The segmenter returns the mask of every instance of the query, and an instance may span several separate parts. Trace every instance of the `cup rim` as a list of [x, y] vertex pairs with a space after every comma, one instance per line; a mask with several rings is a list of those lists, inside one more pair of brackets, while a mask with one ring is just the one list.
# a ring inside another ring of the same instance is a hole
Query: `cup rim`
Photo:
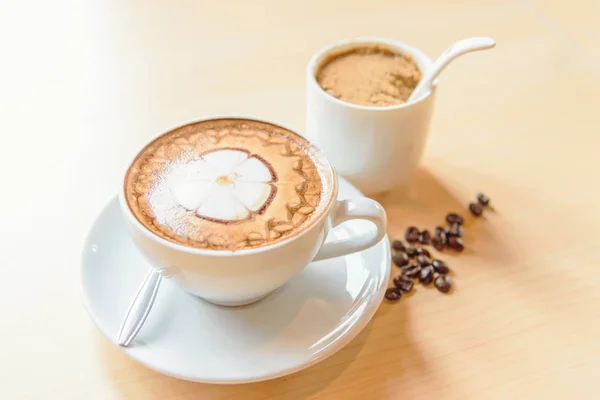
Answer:
[[419, 49], [409, 44], [399, 41], [387, 38], [379, 37], [359, 37], [351, 39], [345, 39], [328, 45], [320, 49], [314, 53], [309, 62], [307, 68], [310, 83], [316, 86], [321, 93], [334, 102], [347, 107], [361, 110], [378, 111], [398, 110], [415, 106], [427, 100], [434, 93], [437, 86], [438, 79], [435, 80], [430, 91], [426, 95], [422, 96], [416, 101], [409, 103], [404, 102], [399, 104], [387, 106], [369, 106], [356, 104], [341, 100], [331, 95], [320, 86], [316, 79], [316, 69], [323, 60], [325, 56], [339, 48], [350, 47], [354, 45], [378, 44], [393, 48], [401, 52], [406, 53], [412, 57], [422, 73], [427, 72], [433, 63], [432, 59], [425, 53]]
[[[147, 238], [176, 251], [180, 251], [191, 254], [207, 256], [224, 257], [244, 256], [261, 253], [282, 247], [302, 237], [320, 224], [322, 220], [328, 217], [337, 201], [339, 183], [337, 173], [331, 162], [322, 150], [297, 130], [285, 124], [275, 120], [255, 116], [239, 114], [215, 114], [191, 119], [171, 127], [154, 136], [137, 149], [134, 155], [129, 161], [122, 176], [118, 193], [118, 197], [121, 209], [133, 225]], [[126, 199], [124, 182], [127, 172], [137, 157], [148, 145], [161, 136], [181, 127], [194, 123], [217, 119], [241, 119], [271, 124], [292, 132], [305, 140], [314, 148], [326, 165], [331, 174], [333, 187], [327, 205], [320, 215], [309, 225], [298, 234], [269, 245], [252, 248], [236, 250], [221, 250], [203, 249], [187, 246], [170, 241], [152, 232], [135, 217]]]

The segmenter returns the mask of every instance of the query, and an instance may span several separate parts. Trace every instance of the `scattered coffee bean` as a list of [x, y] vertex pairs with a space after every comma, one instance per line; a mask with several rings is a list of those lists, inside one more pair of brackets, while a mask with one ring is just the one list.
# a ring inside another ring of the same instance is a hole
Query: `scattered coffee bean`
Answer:
[[405, 235], [405, 240], [409, 243], [415, 243], [419, 240], [419, 236], [420, 232], [419, 232], [418, 228], [417, 228], [413, 226], [409, 226], [406, 230]]
[[458, 224], [462, 225], [464, 221], [464, 218], [460, 215], [456, 213], [448, 213], [446, 217], [446, 221], [449, 225]]
[[406, 250], [404, 245], [401, 240], [396, 240], [392, 242], [392, 248], [397, 251], [404, 251]]
[[402, 276], [409, 279], [413, 279], [417, 277], [419, 275], [421, 268], [418, 264], [411, 264], [403, 269], [402, 272]]
[[409, 264], [409, 258], [407, 254], [403, 252], [400, 251], [395, 253], [392, 257], [393, 262], [398, 266], [400, 267], [405, 266]]
[[414, 284], [413, 280], [405, 277], [401, 275], [397, 276], [393, 279], [394, 286], [404, 292], [409, 292], [413, 289]]
[[447, 235], [446, 231], [443, 227], [439, 226], [437, 226], [435, 231], [435, 235], [432, 239], [432, 244], [438, 251], [442, 251], [444, 247], [447, 243]]
[[398, 289], [394, 287], [395, 288], [388, 288], [385, 293], [385, 298], [391, 301], [396, 301], [400, 299], [401, 297], [401, 291]]
[[464, 250], [464, 242], [460, 237], [454, 236], [452, 236], [448, 238], [448, 246], [454, 250], [458, 251], [460, 252]]
[[418, 247], [417, 249], [416, 247], [416, 251], [418, 255], [424, 255], [430, 257], [430, 254], [428, 250], [422, 247]]
[[413, 262], [406, 266], [400, 268], [403, 273], [404, 271], [415, 267], [419, 267], [420, 268], [419, 264], [417, 262], [413, 261]]
[[439, 234], [441, 235], [437, 236], [441, 239], [443, 245], [447, 244], [447, 232], [445, 231]]
[[456, 223], [451, 225], [447, 232], [447, 235], [448, 237], [453, 236], [462, 237], [463, 233], [463, 226]]
[[437, 226], [435, 229], [435, 233], [434, 236], [441, 236], [441, 234], [444, 234], [445, 236], [445, 228], [441, 226]]
[[431, 240], [431, 235], [429, 231], [427, 230], [425, 230], [421, 232], [419, 236], [419, 243], [426, 245], [430, 244]]
[[410, 246], [406, 249], [406, 252], [409, 258], [414, 258], [418, 255], [418, 251], [416, 247]]
[[432, 262], [432, 266], [433, 266], [435, 272], [442, 274], [446, 274], [449, 272], [449, 268], [447, 264], [443, 261], [438, 259], [434, 259]]
[[434, 278], [433, 267], [429, 266], [428, 267], [422, 268], [419, 274], [419, 281], [424, 285], [428, 285], [432, 283]]
[[480, 205], [481, 204], [483, 206], [488, 206], [488, 205], [490, 201], [489, 197], [482, 193], [480, 193], [477, 195], [477, 199]]
[[[395, 252], [392, 258], [394, 263], [400, 267], [400, 274], [393, 278], [394, 287], [386, 290], [385, 296], [388, 300], [395, 301], [399, 300], [404, 292], [410, 292], [414, 286], [414, 279], [418, 278], [423, 285], [429, 285], [434, 282], [437, 289], [444, 294], [450, 292], [452, 287], [452, 280], [448, 274], [451, 270], [445, 261], [438, 259], [432, 259], [429, 250], [423, 247], [417, 247], [411, 244], [418, 243], [422, 245], [431, 245], [440, 252], [447, 246], [456, 251], [460, 252], [464, 250], [464, 242], [462, 238], [464, 230], [463, 226], [464, 218], [459, 213], [450, 212], [444, 217], [449, 227], [436, 226], [433, 237], [429, 230], [420, 231], [416, 226], [410, 226], [405, 230], [404, 238], [409, 245], [400, 240], [394, 240], [391, 245]], [[489, 205], [491, 199], [482, 193], [477, 193], [477, 202], [469, 203], [469, 211], [476, 216], [481, 216], [485, 207]], [[411, 259], [417, 259], [411, 263]]]
[[424, 255], [420, 255], [417, 257], [417, 261], [420, 266], [423, 267], [431, 265], [431, 260], [428, 256]]
[[442, 251], [444, 247], [444, 245], [442, 242], [442, 238], [438, 236], [434, 236], [432, 239], [432, 244], [438, 251]]
[[411, 278], [410, 280], [403, 280], [401, 285], [400, 288], [403, 291], [407, 293], [413, 290], [414, 282]]
[[448, 293], [451, 289], [452, 285], [452, 282], [451, 277], [445, 274], [441, 274], [436, 277], [435, 282], [435, 286], [440, 292], [444, 293]]
[[396, 288], [399, 288], [400, 282], [400, 281], [404, 280], [408, 280], [402, 276], [402, 274], [399, 275], [395, 276], [393, 279], [393, 283]]
[[472, 203], [469, 204], [469, 209], [472, 214], [477, 217], [481, 216], [483, 212], [483, 207], [481, 204], [472, 202], [474, 203]]

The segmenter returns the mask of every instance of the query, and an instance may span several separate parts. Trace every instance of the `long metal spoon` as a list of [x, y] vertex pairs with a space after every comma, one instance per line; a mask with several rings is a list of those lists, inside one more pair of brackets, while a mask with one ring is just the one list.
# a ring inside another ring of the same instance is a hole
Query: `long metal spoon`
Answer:
[[127, 347], [137, 335], [144, 323], [152, 307], [162, 280], [162, 276], [154, 269], [150, 269], [146, 276], [126, 314], [120, 329], [117, 342], [121, 346]]
[[408, 98], [407, 103], [416, 101], [430, 91], [433, 82], [444, 68], [452, 61], [458, 57], [464, 54], [475, 51], [483, 50], [495, 47], [496, 42], [493, 38], [487, 37], [470, 37], [456, 42], [446, 49], [434, 63], [428, 72], [423, 77]]

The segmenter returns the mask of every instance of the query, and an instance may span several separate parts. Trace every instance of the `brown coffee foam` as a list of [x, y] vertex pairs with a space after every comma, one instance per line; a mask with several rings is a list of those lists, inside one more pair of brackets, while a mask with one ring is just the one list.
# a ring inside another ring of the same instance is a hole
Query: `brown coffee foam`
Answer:
[[[132, 163], [125, 177], [124, 186], [127, 204], [135, 217], [148, 229], [156, 235], [176, 243], [198, 248], [218, 250], [236, 250], [270, 245], [302, 232], [323, 213], [332, 199], [334, 180], [332, 171], [318, 151], [303, 138], [281, 127], [257, 121], [238, 119], [220, 119], [194, 123], [177, 128], [157, 138], [143, 149]], [[271, 183], [276, 189], [266, 208], [251, 214], [249, 219], [230, 223], [216, 222], [179, 207], [157, 216], [157, 204], [152, 204], [153, 192], [164, 189], [164, 177], [169, 168], [178, 163], [185, 163], [198, 158], [203, 154], [220, 149], [243, 149], [263, 159], [273, 170], [278, 180]]]
[[379, 44], [368, 44], [328, 54], [320, 64], [315, 74], [318, 84], [327, 92], [334, 97], [350, 103], [369, 106], [388, 106], [400, 104], [406, 101], [422, 77], [418, 66], [410, 56]]

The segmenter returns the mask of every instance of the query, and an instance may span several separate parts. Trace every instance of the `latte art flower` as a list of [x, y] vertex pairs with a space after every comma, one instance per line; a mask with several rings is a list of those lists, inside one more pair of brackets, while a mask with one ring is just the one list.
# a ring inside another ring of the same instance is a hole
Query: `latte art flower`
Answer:
[[171, 190], [171, 195], [175, 203], [189, 211], [193, 211], [200, 218], [220, 223], [227, 223], [246, 220], [254, 214], [260, 214], [265, 211], [273, 199], [277, 189], [273, 183], [277, 181], [276, 174], [266, 160], [243, 149], [220, 149], [203, 154], [200, 158], [184, 164], [178, 165], [171, 170], [168, 178], [168, 186]]

